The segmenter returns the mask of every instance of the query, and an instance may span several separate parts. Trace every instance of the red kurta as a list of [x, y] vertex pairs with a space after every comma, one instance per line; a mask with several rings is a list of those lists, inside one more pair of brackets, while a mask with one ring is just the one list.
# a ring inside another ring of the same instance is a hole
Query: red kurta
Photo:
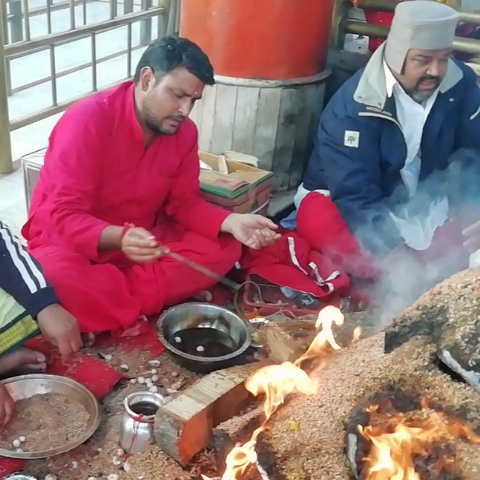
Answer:
[[43, 168], [33, 197], [29, 221], [22, 230], [31, 252], [40, 262], [66, 308], [76, 316], [83, 330], [99, 331], [129, 326], [139, 315], [157, 313], [166, 305], [180, 301], [212, 284], [210, 280], [167, 258], [145, 265], [132, 264], [121, 252], [98, 253], [98, 245], [101, 232], [107, 225], [122, 225], [129, 222], [154, 232], [160, 241], [172, 249], [223, 274], [231, 268], [240, 254], [240, 246], [229, 236], [219, 235], [220, 226], [229, 212], [207, 203], [201, 196], [199, 189], [199, 163], [197, 153], [197, 132], [194, 123], [187, 118], [175, 135], [158, 137], [145, 149], [143, 132], [136, 117], [133, 82], [128, 82], [110, 90], [95, 95], [76, 104], [65, 113], [52, 132]]

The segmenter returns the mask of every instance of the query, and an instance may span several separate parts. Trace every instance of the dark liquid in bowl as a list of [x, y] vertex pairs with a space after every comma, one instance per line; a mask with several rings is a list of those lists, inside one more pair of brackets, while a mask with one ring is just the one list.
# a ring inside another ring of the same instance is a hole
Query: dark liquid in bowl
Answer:
[[130, 405], [130, 409], [135, 413], [141, 415], [149, 416], [154, 415], [157, 411], [159, 407], [154, 403], [146, 401], [139, 401], [141, 402], [137, 402], [132, 405]]
[[233, 352], [237, 349], [236, 343], [229, 335], [222, 331], [212, 328], [190, 328], [185, 330], [177, 331], [170, 339], [170, 343], [183, 352], [188, 354], [206, 357], [214, 357], [227, 355]]

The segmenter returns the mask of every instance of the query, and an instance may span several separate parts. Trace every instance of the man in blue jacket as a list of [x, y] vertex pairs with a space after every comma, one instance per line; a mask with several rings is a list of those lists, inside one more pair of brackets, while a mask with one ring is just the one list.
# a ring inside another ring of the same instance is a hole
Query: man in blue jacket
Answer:
[[[43, 371], [46, 367], [46, 357], [41, 353], [22, 347], [25, 341], [41, 333], [59, 349], [62, 358], [66, 359], [83, 345], [76, 319], [62, 307], [52, 287], [45, 279], [40, 266], [5, 224], [0, 221], [0, 379], [7, 375], [25, 373], [25, 371]], [[8, 422], [13, 413], [14, 403], [4, 385], [0, 384], [0, 428]]]
[[336, 256], [342, 267], [354, 275], [367, 277], [374, 274], [371, 259], [392, 255], [400, 249], [421, 252], [429, 249], [437, 231], [447, 225], [455, 213], [457, 205], [474, 202], [477, 198], [465, 198], [469, 188], [458, 188], [459, 182], [469, 181], [475, 193], [480, 182], [480, 93], [474, 72], [466, 65], [451, 58], [458, 13], [451, 8], [434, 1], [405, 1], [397, 6], [391, 30], [386, 42], [374, 54], [365, 68], [346, 82], [334, 96], [322, 115], [312, 155], [296, 198], [298, 231], [315, 247]]

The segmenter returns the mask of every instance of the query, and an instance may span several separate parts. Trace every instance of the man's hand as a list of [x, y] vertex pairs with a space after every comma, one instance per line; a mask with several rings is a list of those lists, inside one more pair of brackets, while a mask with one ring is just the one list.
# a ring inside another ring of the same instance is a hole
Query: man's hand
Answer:
[[13, 415], [15, 403], [4, 384], [0, 384], [0, 427], [4, 427], [11, 419]]
[[462, 231], [463, 234], [466, 239], [463, 244], [469, 253], [473, 253], [480, 249], [480, 220], [475, 223]]
[[232, 234], [236, 240], [249, 247], [254, 249], [258, 249], [274, 243], [280, 236], [280, 235], [274, 231], [278, 228], [272, 221], [260, 215], [250, 214], [244, 214], [232, 213], [223, 221], [220, 231]]
[[38, 313], [37, 320], [41, 331], [48, 341], [55, 345], [59, 350], [63, 360], [67, 360], [71, 355], [79, 350], [82, 346], [82, 341], [78, 325], [76, 319], [66, 310], [60, 304], [53, 304], [46, 307]]
[[129, 229], [123, 237], [121, 243], [121, 250], [129, 259], [137, 263], [149, 263], [155, 260], [161, 256], [163, 252], [163, 248], [159, 246], [155, 237], [146, 229], [139, 227], [134, 227]]

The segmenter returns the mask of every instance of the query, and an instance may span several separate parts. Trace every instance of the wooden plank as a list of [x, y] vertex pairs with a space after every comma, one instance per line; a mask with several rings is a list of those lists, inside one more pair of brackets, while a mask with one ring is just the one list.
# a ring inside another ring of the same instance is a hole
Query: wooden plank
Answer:
[[202, 129], [202, 125], [203, 107], [204, 103], [202, 98], [202, 100], [196, 102], [189, 116], [190, 118], [196, 125], [200, 136], [200, 132]]
[[260, 90], [256, 119], [254, 143], [254, 153], [259, 159], [259, 167], [266, 170], [272, 170], [273, 166], [273, 161], [275, 150], [275, 146], [280, 108], [281, 94], [281, 88], [266, 88]]
[[314, 89], [315, 85], [308, 85], [297, 89], [297, 99], [299, 114], [296, 124], [296, 130], [294, 143], [294, 147], [291, 164], [289, 170], [289, 188], [295, 188], [300, 182], [302, 178], [305, 165], [310, 152], [310, 127], [312, 114], [308, 107], [307, 100], [307, 95], [308, 91]]
[[326, 83], [322, 82], [317, 84], [307, 91], [307, 105], [311, 114], [311, 122], [309, 128], [309, 135], [312, 139], [312, 143], [316, 134], [320, 117], [324, 107]]
[[277, 190], [284, 190], [288, 189], [289, 181], [289, 171], [293, 155], [296, 131], [296, 122], [298, 119], [299, 108], [297, 103], [298, 93], [297, 88], [288, 88], [282, 90], [279, 118], [275, 149], [275, 155], [273, 165], [273, 170], [276, 176], [274, 184]]
[[191, 120], [193, 120], [199, 131], [201, 129], [202, 125], [203, 100], [203, 99], [195, 103], [189, 116]]
[[293, 206], [294, 197], [296, 193], [296, 189], [285, 191], [279, 192], [275, 192], [272, 197], [268, 206], [267, 216], [272, 218], [275, 217], [290, 206]]
[[293, 158], [290, 170], [290, 188], [296, 187], [301, 181], [303, 173], [311, 153], [313, 146], [313, 140], [317, 130], [319, 118], [324, 107], [325, 82], [323, 82], [302, 87], [299, 91], [299, 113]]
[[263, 364], [253, 363], [209, 373], [159, 409], [156, 414], [154, 428], [154, 434], [157, 444], [171, 457], [183, 465], [187, 465], [196, 454], [207, 446], [211, 438], [213, 427], [239, 413], [249, 399], [250, 395], [244, 385], [245, 380]]
[[[308, 163], [313, 147], [314, 139], [317, 132], [319, 120], [324, 107], [325, 89], [326, 86], [325, 81], [317, 84], [308, 86], [304, 92], [305, 101], [302, 106], [305, 110], [305, 122], [302, 126], [305, 136], [298, 131], [297, 135], [294, 158], [290, 173], [290, 188], [296, 186], [302, 181], [303, 173]], [[300, 160], [303, 155], [303, 165]]]
[[260, 88], [242, 87], [238, 87], [237, 101], [235, 115], [233, 137], [233, 149], [239, 152], [250, 154], [254, 154], [254, 141], [256, 117], [260, 92]]
[[211, 153], [222, 153], [226, 150], [231, 150], [233, 143], [233, 132], [238, 88], [226, 85], [216, 85], [216, 91], [215, 114], [213, 132], [211, 144]]
[[206, 151], [210, 151], [211, 147], [215, 117], [216, 87], [214, 86], [206, 86], [203, 93], [202, 100], [200, 101], [202, 110], [200, 123], [202, 128], [199, 131], [199, 148]]

